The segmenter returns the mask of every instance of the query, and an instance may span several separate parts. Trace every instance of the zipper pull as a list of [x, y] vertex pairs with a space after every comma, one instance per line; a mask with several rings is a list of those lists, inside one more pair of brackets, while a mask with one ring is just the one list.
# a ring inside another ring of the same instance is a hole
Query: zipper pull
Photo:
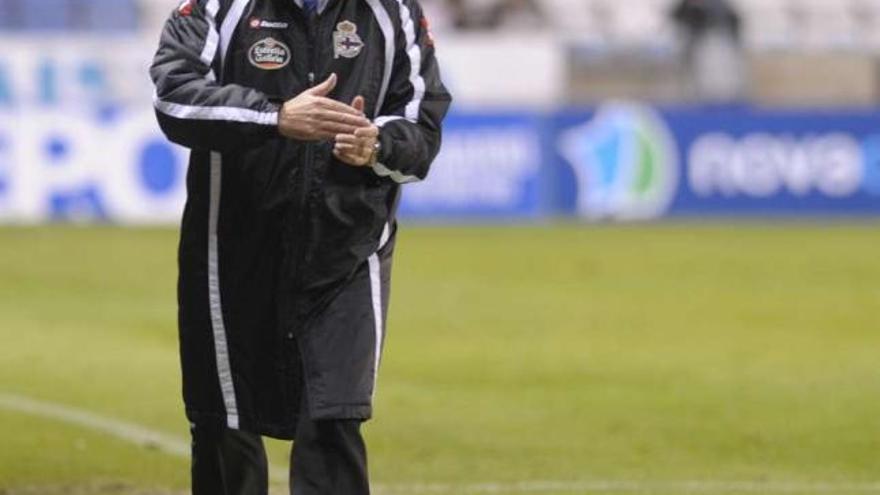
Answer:
[[314, 86], [315, 84], [315, 73], [313, 72], [309, 72], [308, 74], [308, 78], [310, 86]]

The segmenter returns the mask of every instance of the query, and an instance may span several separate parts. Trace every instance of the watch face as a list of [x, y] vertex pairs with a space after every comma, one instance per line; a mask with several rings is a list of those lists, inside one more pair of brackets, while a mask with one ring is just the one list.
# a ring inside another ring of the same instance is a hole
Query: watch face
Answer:
[[369, 164], [372, 166], [376, 165], [378, 162], [379, 155], [382, 147], [381, 142], [377, 141], [373, 147], [373, 152], [370, 158]]

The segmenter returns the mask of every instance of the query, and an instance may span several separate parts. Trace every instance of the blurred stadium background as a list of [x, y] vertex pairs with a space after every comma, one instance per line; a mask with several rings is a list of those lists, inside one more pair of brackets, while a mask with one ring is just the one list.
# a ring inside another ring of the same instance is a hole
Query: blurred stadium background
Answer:
[[[880, 493], [880, 372], [878, 368], [880, 279], [878, 216], [880, 212], [880, 0], [421, 0], [431, 20], [445, 77], [457, 100], [431, 180], [406, 188], [387, 356], [376, 421], [369, 426], [377, 493], [681, 494]], [[184, 199], [185, 152], [165, 142], [154, 121], [147, 69], [163, 22], [175, 0], [0, 0], [0, 494], [148, 494], [179, 491], [186, 486], [186, 428], [178, 398], [175, 316], [175, 229]], [[272, 443], [272, 459], [284, 466], [286, 445]]]
[[[880, 137], [876, 125], [880, 78], [880, 2], [874, 0], [761, 0], [681, 2], [670, 0], [424, 0], [438, 40], [445, 76], [457, 98], [443, 153], [430, 184], [411, 187], [403, 208], [406, 217], [422, 219], [585, 217], [589, 219], [645, 219], [670, 215], [791, 214], [872, 214], [880, 211]], [[13, 222], [107, 220], [128, 223], [175, 223], [183, 197], [184, 155], [157, 135], [150, 108], [152, 89], [145, 73], [170, 2], [155, 0], [1, 0], [0, 31], [3, 48], [0, 69], [0, 218]]]

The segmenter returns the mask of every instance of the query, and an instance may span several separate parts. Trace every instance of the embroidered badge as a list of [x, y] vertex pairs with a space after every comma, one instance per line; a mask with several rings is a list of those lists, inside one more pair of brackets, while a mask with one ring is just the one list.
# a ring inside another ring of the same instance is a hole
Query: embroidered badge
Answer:
[[360, 54], [364, 46], [362, 39], [357, 33], [357, 25], [349, 21], [345, 21], [337, 24], [337, 30], [333, 33], [334, 47], [334, 58], [338, 59], [339, 57], [350, 58], [355, 58]]
[[287, 45], [273, 38], [269, 37], [258, 41], [248, 50], [248, 57], [251, 64], [260, 69], [265, 70], [277, 70], [287, 66], [291, 59], [291, 52]]

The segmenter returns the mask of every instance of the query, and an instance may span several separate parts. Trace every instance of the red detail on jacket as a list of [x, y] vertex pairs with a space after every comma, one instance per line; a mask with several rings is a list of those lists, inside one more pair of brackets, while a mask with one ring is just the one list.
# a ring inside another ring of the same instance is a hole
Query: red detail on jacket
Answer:
[[435, 40], [431, 27], [430, 22], [426, 16], [422, 16], [420, 20], [420, 24], [422, 28], [425, 32], [428, 46], [434, 46]]
[[178, 13], [182, 16], [189, 16], [192, 14], [195, 2], [195, 0], [184, 0], [178, 8]]

